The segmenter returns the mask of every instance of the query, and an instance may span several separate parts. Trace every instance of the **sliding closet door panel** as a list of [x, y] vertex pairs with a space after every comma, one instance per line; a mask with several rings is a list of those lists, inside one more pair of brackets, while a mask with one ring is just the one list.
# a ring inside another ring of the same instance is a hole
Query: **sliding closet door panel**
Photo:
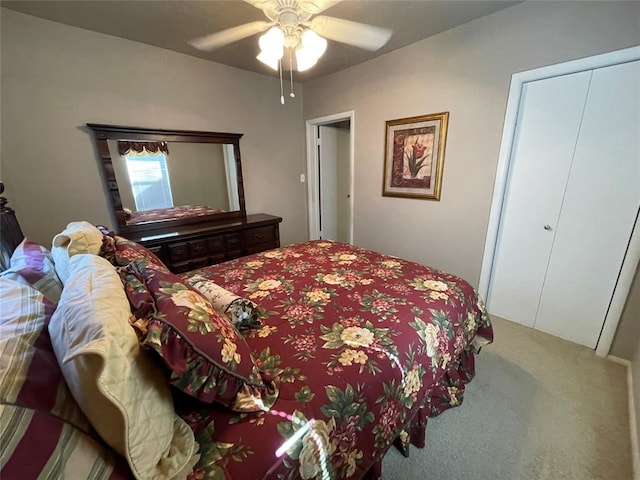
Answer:
[[624, 257], [640, 203], [640, 61], [594, 70], [584, 114], [554, 242], [535, 328], [595, 348]]
[[529, 326], [533, 326], [566, 184], [573, 152], [585, 103], [591, 72], [584, 72], [575, 74], [532, 82], [523, 87], [506, 192], [487, 303], [490, 313]]

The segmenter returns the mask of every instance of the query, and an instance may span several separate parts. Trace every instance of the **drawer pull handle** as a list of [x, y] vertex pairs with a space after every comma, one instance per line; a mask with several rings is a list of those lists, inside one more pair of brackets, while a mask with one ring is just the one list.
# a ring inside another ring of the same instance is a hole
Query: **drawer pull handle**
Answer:
[[264, 234], [262, 234], [256, 233], [255, 235], [254, 233], [254, 238], [260, 239], [264, 238]]

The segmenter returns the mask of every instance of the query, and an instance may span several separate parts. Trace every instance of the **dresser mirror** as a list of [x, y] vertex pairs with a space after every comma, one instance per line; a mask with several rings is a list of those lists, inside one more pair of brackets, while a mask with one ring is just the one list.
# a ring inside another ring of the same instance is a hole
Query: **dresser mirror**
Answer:
[[242, 134], [176, 130], [162, 130], [108, 125], [88, 124], [93, 133], [108, 199], [119, 233], [132, 233], [197, 223], [214, 222], [246, 217], [239, 143]]

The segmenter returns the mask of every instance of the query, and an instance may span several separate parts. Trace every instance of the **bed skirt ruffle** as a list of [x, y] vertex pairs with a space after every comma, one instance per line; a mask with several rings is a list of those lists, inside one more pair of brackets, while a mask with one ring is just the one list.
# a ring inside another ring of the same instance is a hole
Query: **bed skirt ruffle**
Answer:
[[[426, 444], [426, 431], [429, 418], [436, 417], [446, 410], [462, 405], [466, 386], [475, 376], [475, 355], [472, 348], [467, 351], [463, 351], [457, 361], [452, 363], [450, 367], [435, 386], [430, 389], [425, 398], [425, 404], [418, 408], [409, 422], [405, 425], [396, 438], [393, 444], [405, 457], [409, 457], [410, 447], [412, 445], [418, 448], [424, 448]], [[382, 456], [372, 466], [362, 478], [362, 480], [382, 480]]]

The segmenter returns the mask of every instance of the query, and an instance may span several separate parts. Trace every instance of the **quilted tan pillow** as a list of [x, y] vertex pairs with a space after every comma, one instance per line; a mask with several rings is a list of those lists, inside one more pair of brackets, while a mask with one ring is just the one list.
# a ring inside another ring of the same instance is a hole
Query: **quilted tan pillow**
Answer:
[[103, 234], [97, 227], [85, 221], [70, 222], [65, 229], [53, 238], [51, 251], [55, 264], [55, 268], [59, 278], [65, 285], [69, 275], [69, 262], [71, 257], [78, 254], [90, 253], [96, 255], [99, 253], [102, 243]]
[[51, 320], [49, 329], [53, 346], [65, 378], [76, 400], [102, 438], [119, 453], [126, 458], [135, 477], [139, 479], [163, 479], [186, 478], [197, 458], [197, 444], [189, 427], [175, 414], [170, 390], [164, 373], [145, 350], [139, 348], [137, 337], [129, 323], [130, 315], [129, 305], [118, 275], [106, 259], [90, 254], [78, 254], [69, 258], [69, 275], [58, 306]]

